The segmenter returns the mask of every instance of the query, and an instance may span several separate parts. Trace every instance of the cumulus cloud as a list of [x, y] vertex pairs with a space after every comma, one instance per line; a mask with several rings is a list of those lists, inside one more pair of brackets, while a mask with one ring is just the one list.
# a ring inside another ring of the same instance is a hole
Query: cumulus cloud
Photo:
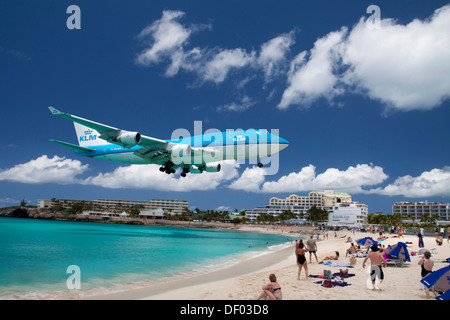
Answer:
[[437, 168], [426, 171], [415, 177], [408, 175], [400, 177], [383, 187], [375, 187], [386, 182], [389, 177], [381, 167], [370, 164], [359, 164], [355, 166], [351, 166], [344, 170], [330, 168], [321, 173], [316, 173], [316, 166], [310, 165], [302, 168], [297, 172], [292, 172], [279, 178], [275, 181], [266, 181], [266, 176], [270, 176], [266, 168], [248, 167], [239, 175], [239, 164], [233, 160], [222, 161], [222, 170], [218, 173], [190, 174], [183, 178], [173, 175], [168, 175], [159, 171], [159, 165], [138, 165], [122, 166], [112, 171], [82, 178], [82, 174], [86, 173], [88, 166], [77, 160], [67, 159], [55, 156], [53, 158], [43, 155], [37, 159], [0, 171], [0, 181], [7, 181], [31, 184], [54, 183], [64, 185], [70, 184], [91, 185], [105, 188], [118, 189], [124, 188], [131, 189], [142, 189], [183, 192], [213, 190], [225, 186], [233, 190], [239, 190], [255, 193], [295, 193], [316, 190], [334, 189], [356, 194], [374, 194], [392, 196], [402, 196], [411, 198], [438, 197], [447, 197], [450, 192], [450, 167]]
[[135, 63], [142, 66], [151, 66], [163, 62], [169, 61], [165, 74], [169, 76], [174, 76], [181, 70], [196, 74], [201, 82], [212, 82], [217, 84], [222, 83], [233, 70], [237, 70], [247, 67], [254, 70], [263, 70], [266, 81], [270, 81], [271, 77], [278, 74], [282, 68], [285, 57], [290, 47], [294, 42], [294, 36], [293, 32], [275, 37], [262, 45], [259, 53], [253, 50], [248, 51], [242, 48], [235, 48], [229, 49], [217, 47], [211, 49], [198, 47], [188, 48], [189, 39], [193, 33], [208, 28], [203, 25], [184, 25], [179, 22], [185, 13], [181, 11], [165, 10], [162, 15], [161, 19], [155, 21], [140, 32], [137, 38], [147, 47], [136, 56]]
[[402, 195], [406, 197], [425, 197], [438, 196], [447, 197], [450, 193], [450, 167], [445, 167], [442, 169], [434, 169], [427, 171], [416, 177], [408, 175], [398, 178], [391, 184], [383, 188], [377, 188], [369, 191], [369, 193], [385, 195]]
[[88, 165], [83, 165], [80, 161], [62, 158], [57, 156], [50, 158], [46, 155], [41, 155], [43, 156], [23, 164], [19, 164], [9, 169], [4, 170], [0, 172], [0, 181], [10, 181], [34, 184], [39, 183], [52, 183], [65, 184], [78, 183], [81, 181], [76, 178], [88, 169]]
[[342, 89], [338, 89], [338, 77], [334, 74], [333, 69], [336, 62], [339, 58], [336, 49], [342, 40], [346, 32], [346, 27], [337, 32], [331, 32], [326, 36], [317, 40], [309, 55], [309, 60], [306, 59], [307, 51], [300, 52], [291, 63], [291, 68], [288, 77], [288, 87], [284, 92], [281, 101], [278, 106], [280, 109], [284, 109], [291, 105], [304, 105], [309, 106], [311, 102], [321, 97], [326, 97], [329, 101], [335, 96], [342, 93]]
[[288, 79], [288, 85], [278, 106], [281, 110], [293, 105], [304, 105], [321, 97], [332, 98], [346, 92], [355, 92], [381, 102], [389, 109], [405, 111], [414, 110], [427, 110], [437, 107], [450, 96], [450, 65], [448, 57], [450, 56], [450, 39], [447, 34], [450, 29], [450, 6], [448, 5], [435, 11], [429, 19], [423, 20], [416, 19], [406, 25], [402, 25], [391, 19], [382, 19], [380, 29], [368, 28], [364, 17], [349, 31], [345, 28], [328, 34], [317, 40], [307, 59], [307, 52], [303, 52], [298, 55]]
[[86, 184], [115, 189], [128, 188], [159, 190], [160, 191], [171, 191], [184, 192], [198, 190], [212, 190], [217, 188], [221, 183], [235, 178], [238, 174], [236, 161], [227, 160], [221, 163], [222, 167], [221, 171], [217, 173], [189, 174], [184, 178], [173, 175], [168, 175], [159, 171], [159, 165], [134, 165], [119, 167], [111, 172], [105, 173], [101, 173], [96, 176], [87, 178], [84, 183]]
[[283, 67], [285, 64], [287, 54], [291, 46], [295, 43], [294, 36], [294, 31], [289, 32], [291, 33], [283, 34], [274, 38], [261, 45], [261, 49], [258, 57], [256, 63], [263, 69], [265, 76], [266, 81], [270, 81], [272, 77], [277, 75], [283, 71]]
[[276, 181], [265, 181], [265, 173], [264, 169], [255, 167], [250, 169], [248, 167], [241, 176], [229, 186], [231, 189], [245, 190], [256, 192], [273, 193], [292, 193], [315, 190], [331, 189], [344, 190], [348, 192], [359, 193], [364, 192], [363, 187], [380, 184], [388, 178], [381, 167], [364, 164], [359, 164], [354, 167], [352, 166], [343, 171], [335, 168], [328, 168], [324, 173], [317, 174], [315, 166], [311, 165], [304, 167], [298, 172], [292, 172], [287, 175], [283, 176]]

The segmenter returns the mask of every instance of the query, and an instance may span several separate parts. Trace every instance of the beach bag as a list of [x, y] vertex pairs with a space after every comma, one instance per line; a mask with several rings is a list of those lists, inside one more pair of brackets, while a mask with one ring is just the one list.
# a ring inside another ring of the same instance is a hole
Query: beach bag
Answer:
[[355, 265], [356, 263], [356, 259], [353, 255], [351, 258], [350, 256], [350, 263], [351, 265]]
[[331, 270], [324, 270], [323, 273], [324, 279], [329, 279], [330, 281], [332, 277]]
[[330, 288], [332, 287], [332, 283], [331, 280], [327, 279], [326, 279], [324, 281], [323, 279], [322, 285], [323, 287]]
[[348, 269], [340, 269], [340, 277], [343, 278], [348, 278]]

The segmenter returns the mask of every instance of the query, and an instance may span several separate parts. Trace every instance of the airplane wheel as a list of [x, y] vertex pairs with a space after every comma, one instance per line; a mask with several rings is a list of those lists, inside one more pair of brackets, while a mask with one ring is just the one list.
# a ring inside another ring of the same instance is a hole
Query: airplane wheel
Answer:
[[263, 166], [263, 165], [260, 161], [258, 164], [259, 169], [260, 168], [264, 167]]
[[170, 173], [175, 173], [175, 169], [171, 168], [173, 169], [170, 169]]
[[165, 171], [165, 169], [162, 165], [159, 169], [161, 172]]
[[182, 172], [181, 175], [182, 177], [186, 177], [186, 173], [184, 172]]

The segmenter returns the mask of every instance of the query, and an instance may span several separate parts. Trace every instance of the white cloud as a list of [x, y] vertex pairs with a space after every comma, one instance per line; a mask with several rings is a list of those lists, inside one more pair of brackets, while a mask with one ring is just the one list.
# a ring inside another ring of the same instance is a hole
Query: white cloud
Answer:
[[9, 181], [34, 184], [37, 183], [53, 183], [64, 184], [79, 183], [80, 181], [76, 177], [84, 172], [88, 169], [88, 165], [83, 165], [80, 161], [62, 158], [55, 156], [49, 159], [47, 155], [43, 155], [40, 157], [23, 164], [19, 164], [9, 169], [0, 172], [0, 181]]
[[233, 102], [229, 104], [224, 105], [217, 108], [217, 111], [227, 111], [240, 112], [245, 111], [252, 107], [256, 102], [251, 98], [247, 96], [245, 96], [238, 102]]
[[198, 190], [212, 190], [217, 188], [221, 183], [235, 178], [238, 174], [236, 162], [228, 160], [221, 163], [222, 168], [220, 172], [216, 173], [189, 174], [184, 178], [173, 175], [168, 175], [159, 171], [159, 165], [134, 165], [119, 167], [111, 172], [105, 173], [101, 173], [96, 176], [87, 178], [84, 182], [86, 184], [115, 189], [127, 188], [146, 189], [165, 191], [173, 191], [184, 192]]
[[448, 34], [450, 27], [450, 5], [437, 10], [431, 18], [423, 21], [416, 19], [406, 25], [396, 24], [394, 20], [383, 19], [379, 30], [369, 30], [363, 19], [354, 27], [344, 45], [342, 55], [343, 63], [350, 67], [343, 77], [350, 84], [367, 93], [370, 98], [381, 101], [389, 107], [404, 111], [419, 109], [430, 109], [437, 106], [450, 95], [450, 38]]
[[406, 197], [420, 197], [420, 198], [437, 196], [448, 197], [450, 193], [450, 167], [445, 167], [442, 169], [434, 169], [427, 171], [416, 177], [408, 175], [398, 178], [391, 184], [383, 188], [377, 188], [369, 191], [368, 193], [386, 195], [402, 195]]
[[201, 71], [202, 75], [202, 79], [205, 81], [211, 81], [216, 83], [220, 83], [224, 81], [228, 73], [234, 68], [241, 68], [248, 65], [254, 61], [254, 53], [248, 53], [244, 50], [240, 48], [235, 49], [227, 50], [221, 50], [216, 54], [215, 54], [211, 60], [207, 61]]
[[234, 181], [228, 186], [230, 189], [247, 191], [250, 192], [259, 192], [261, 183], [263, 183], [265, 178], [265, 169], [257, 167], [251, 168], [246, 168], [242, 174], [238, 179]]
[[261, 49], [258, 57], [257, 62], [264, 71], [265, 75], [266, 81], [270, 81], [273, 76], [279, 74], [283, 68], [286, 59], [286, 55], [290, 48], [295, 42], [294, 37], [294, 33], [292, 30], [290, 33], [281, 35], [272, 39], [261, 45]]
[[307, 105], [321, 97], [325, 97], [330, 100], [346, 91], [366, 95], [370, 98], [382, 102], [387, 108], [404, 111], [415, 110], [427, 110], [437, 107], [450, 96], [450, 59], [450, 38], [447, 33], [450, 28], [450, 5], [437, 9], [430, 18], [423, 21], [416, 19], [406, 25], [402, 25], [391, 19], [382, 19], [380, 29], [369, 29], [363, 17], [348, 33], [345, 27], [338, 31], [332, 32], [317, 40], [307, 60], [307, 51], [300, 53], [292, 63], [291, 71], [288, 77], [288, 85], [278, 106], [281, 110], [293, 105]]
[[275, 193], [292, 193], [315, 190], [331, 189], [344, 190], [348, 192], [359, 193], [364, 192], [363, 187], [380, 184], [388, 178], [381, 167], [364, 164], [359, 164], [355, 167], [351, 166], [346, 170], [342, 171], [331, 167], [321, 174], [316, 174], [316, 168], [312, 165], [304, 167], [298, 172], [293, 172], [280, 178], [276, 181], [269, 181], [265, 182], [265, 170], [257, 167], [246, 169], [239, 179], [233, 182], [229, 187], [236, 190], [245, 190], [254, 192]]
[[183, 44], [187, 41], [193, 31], [184, 27], [177, 21], [185, 14], [180, 11], [168, 11], [164, 11], [161, 19], [154, 22], [139, 33], [138, 38], [145, 42], [150, 47], [143, 50], [136, 58], [136, 63], [145, 66], [147, 66], [158, 62], [165, 57], [169, 57], [172, 62], [167, 72], [169, 76], [175, 74], [180, 66], [180, 60], [183, 50]]
[[342, 93], [342, 89], [338, 88], [338, 78], [333, 72], [334, 65], [338, 59], [336, 48], [342, 40], [346, 32], [346, 28], [343, 28], [339, 31], [330, 33], [326, 36], [317, 40], [309, 56], [309, 60], [305, 61], [307, 52], [301, 52], [291, 63], [291, 68], [288, 77], [288, 87], [284, 92], [280, 103], [277, 108], [284, 109], [291, 105], [300, 105], [309, 106], [311, 102], [321, 97], [325, 97], [330, 100], [335, 96]]

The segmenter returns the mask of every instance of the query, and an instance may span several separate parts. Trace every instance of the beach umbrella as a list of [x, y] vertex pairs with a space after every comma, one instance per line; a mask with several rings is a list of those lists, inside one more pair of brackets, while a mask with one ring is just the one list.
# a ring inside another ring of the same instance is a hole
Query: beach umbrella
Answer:
[[385, 251], [386, 254], [389, 258], [401, 260], [411, 262], [410, 257], [407, 248], [406, 244], [402, 242], [398, 242], [398, 243], [388, 247]]
[[428, 288], [430, 288], [434, 286], [434, 291], [440, 292], [444, 292], [448, 293], [446, 291], [450, 290], [450, 266], [447, 266], [433, 272], [424, 277], [420, 282], [426, 286]]
[[450, 300], [450, 290], [448, 290], [443, 294], [441, 295], [436, 297], [436, 300]]
[[357, 240], [357, 244], [358, 244], [362, 246], [371, 247], [373, 245], [377, 245], [378, 247], [378, 243], [370, 237], [367, 237]]

